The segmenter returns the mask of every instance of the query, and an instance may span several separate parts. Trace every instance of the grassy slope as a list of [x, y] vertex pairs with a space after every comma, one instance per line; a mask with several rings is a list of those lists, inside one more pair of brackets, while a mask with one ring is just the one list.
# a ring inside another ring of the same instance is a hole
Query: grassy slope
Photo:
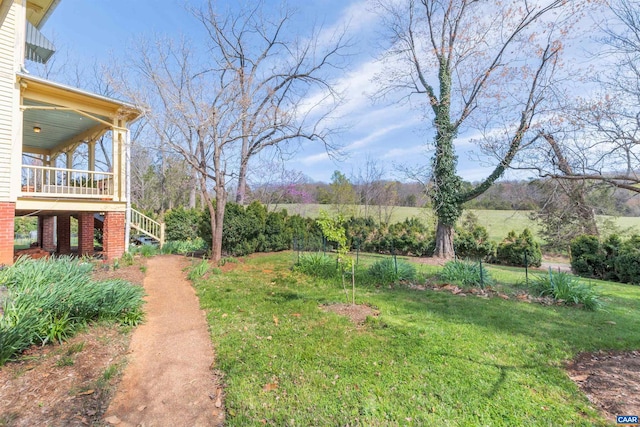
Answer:
[[[506, 237], [509, 231], [514, 230], [519, 233], [527, 227], [534, 231], [538, 229], [535, 223], [528, 218], [529, 212], [525, 211], [475, 210], [469, 210], [476, 214], [481, 225], [487, 228], [489, 235], [492, 240], [499, 241]], [[394, 207], [391, 216], [391, 222], [398, 222], [410, 217], [416, 217], [421, 219], [426, 222], [433, 221], [433, 214], [428, 210], [419, 208], [399, 207]], [[301, 214], [302, 216], [317, 217], [320, 209], [331, 211], [331, 206], [327, 205], [311, 204], [307, 205], [297, 204], [285, 204], [277, 206], [277, 209], [286, 209], [291, 214]], [[599, 220], [612, 219], [616, 225], [626, 232], [630, 228], [634, 228], [636, 232], [640, 232], [640, 217], [620, 217], [616, 218], [600, 216]], [[364, 210], [360, 206], [359, 213]]]
[[[606, 311], [593, 312], [494, 299], [464, 298], [441, 292], [380, 288], [357, 289], [357, 301], [380, 308], [381, 317], [357, 329], [346, 318], [319, 310], [319, 304], [345, 301], [340, 285], [308, 278], [289, 271], [295, 256], [291, 252], [252, 258], [231, 272], [197, 283], [197, 288], [203, 307], [207, 309], [213, 342], [217, 351], [217, 367], [225, 372], [227, 420], [229, 426], [274, 425], [362, 425], [373, 426], [416, 425], [459, 426], [490, 425], [494, 426], [605, 425], [563, 370], [563, 363], [578, 352], [602, 349], [636, 349], [640, 347], [640, 337], [634, 330], [640, 311], [640, 287], [615, 284], [603, 284], [610, 298]], [[494, 274], [508, 280], [523, 280], [523, 273], [504, 268]]]

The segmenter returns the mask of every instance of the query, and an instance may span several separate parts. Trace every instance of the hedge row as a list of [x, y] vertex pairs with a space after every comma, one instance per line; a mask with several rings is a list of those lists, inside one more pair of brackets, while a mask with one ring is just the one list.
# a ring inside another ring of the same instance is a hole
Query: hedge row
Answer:
[[640, 236], [634, 234], [626, 240], [615, 234], [600, 242], [597, 236], [584, 235], [578, 237], [571, 242], [571, 264], [573, 272], [580, 276], [626, 283], [640, 284]]
[[[245, 207], [234, 203], [227, 203], [224, 220], [222, 249], [227, 255], [241, 256], [256, 252], [268, 252], [295, 249], [308, 251], [331, 250], [335, 243], [324, 239], [320, 228], [314, 219], [288, 214], [286, 210], [271, 213], [257, 201]], [[433, 226], [428, 226], [414, 217], [395, 224], [377, 224], [371, 217], [363, 218], [352, 217], [343, 221], [350, 250], [367, 252], [417, 256], [432, 256], [435, 246], [435, 232]], [[472, 219], [456, 230], [454, 242], [456, 254], [461, 258], [483, 259], [487, 261], [511, 265], [525, 265], [525, 258], [530, 266], [539, 266], [541, 258], [540, 248], [528, 229], [518, 236], [512, 231], [504, 241], [497, 245], [488, 239], [488, 232]], [[201, 237], [211, 246], [211, 229], [209, 212], [179, 208], [168, 212], [165, 216], [167, 227], [167, 240], [194, 240]]]

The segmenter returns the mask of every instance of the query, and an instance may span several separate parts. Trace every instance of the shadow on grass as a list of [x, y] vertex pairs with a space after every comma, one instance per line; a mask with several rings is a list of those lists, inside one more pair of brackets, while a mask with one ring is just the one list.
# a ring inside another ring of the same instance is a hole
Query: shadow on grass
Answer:
[[396, 290], [383, 291], [383, 295], [375, 296], [376, 299], [384, 297], [386, 307], [393, 307], [396, 316], [410, 316], [421, 313], [433, 315], [445, 321], [460, 324], [472, 324], [485, 328], [490, 332], [516, 334], [529, 337], [540, 343], [548, 343], [552, 341], [559, 346], [574, 351], [589, 351], [597, 349], [640, 349], [640, 336], [635, 332], [638, 321], [638, 311], [617, 309], [614, 305], [611, 309], [592, 312], [575, 307], [557, 306], [545, 306], [533, 303], [525, 303], [512, 300], [508, 301], [496, 298], [486, 300], [471, 296], [461, 297], [442, 292], [426, 291]]

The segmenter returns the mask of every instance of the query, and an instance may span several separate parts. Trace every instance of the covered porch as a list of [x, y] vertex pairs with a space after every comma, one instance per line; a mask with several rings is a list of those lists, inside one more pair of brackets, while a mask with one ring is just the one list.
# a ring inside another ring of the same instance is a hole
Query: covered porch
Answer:
[[140, 111], [131, 104], [24, 74], [18, 74], [17, 79], [21, 90], [20, 105], [22, 124], [22, 148], [20, 165], [14, 165], [14, 173], [20, 173], [19, 188], [16, 188], [15, 216], [34, 216], [38, 218], [37, 247], [50, 253], [67, 254], [72, 253], [71, 224], [77, 220], [77, 248], [73, 252], [81, 256], [94, 254], [94, 233], [102, 236], [102, 256], [107, 259], [120, 257], [128, 247], [130, 218], [129, 177], [129, 137], [128, 124], [139, 117]]

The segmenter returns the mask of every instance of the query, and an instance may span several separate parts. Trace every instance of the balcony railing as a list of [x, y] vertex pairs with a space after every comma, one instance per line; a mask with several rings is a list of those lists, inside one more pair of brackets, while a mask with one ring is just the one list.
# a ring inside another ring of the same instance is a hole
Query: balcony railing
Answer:
[[113, 173], [39, 166], [22, 165], [22, 196], [33, 197], [89, 198], [109, 200], [114, 199]]

